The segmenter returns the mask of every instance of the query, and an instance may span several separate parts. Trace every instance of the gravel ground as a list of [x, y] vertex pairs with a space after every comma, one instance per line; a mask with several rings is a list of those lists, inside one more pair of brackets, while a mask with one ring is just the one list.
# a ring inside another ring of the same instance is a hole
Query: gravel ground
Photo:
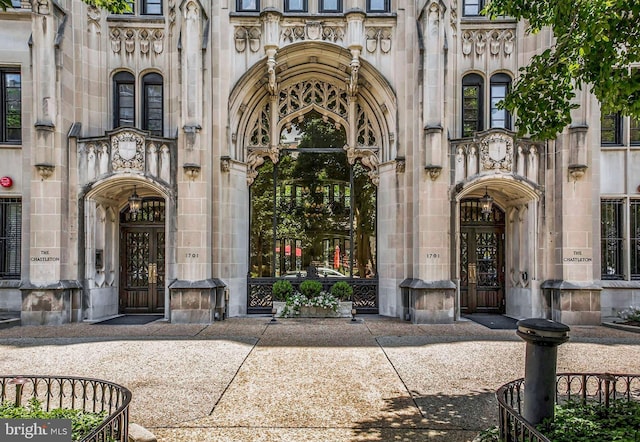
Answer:
[[[234, 318], [209, 325], [176, 325], [160, 322], [143, 325], [116, 326], [77, 324], [52, 327], [17, 327], [0, 330], [1, 373], [90, 376], [110, 380], [128, 387], [132, 391], [131, 420], [147, 428], [163, 442], [232, 441], [471, 441], [478, 432], [496, 423], [497, 404], [493, 394], [500, 385], [524, 375], [524, 344], [512, 330], [491, 330], [469, 321], [446, 325], [417, 326], [394, 319], [368, 316], [355, 323], [344, 319], [286, 319], [270, 325], [268, 317]], [[572, 327], [570, 341], [558, 349], [558, 371], [640, 372], [640, 334], [603, 327]]]

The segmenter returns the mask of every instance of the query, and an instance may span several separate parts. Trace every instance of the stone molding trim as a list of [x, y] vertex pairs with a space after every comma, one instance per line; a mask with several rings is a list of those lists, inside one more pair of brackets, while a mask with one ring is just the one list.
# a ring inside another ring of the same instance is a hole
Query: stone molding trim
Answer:
[[510, 57], [515, 51], [515, 29], [464, 29], [461, 34], [462, 53], [464, 57], [474, 57], [479, 58], [483, 56], [487, 53], [494, 57], [502, 56], [503, 57]]
[[111, 49], [114, 54], [122, 54], [120, 53], [132, 54], [137, 51], [143, 56], [148, 56], [152, 54], [159, 55], [163, 52], [165, 44], [165, 34], [163, 29], [155, 27], [131, 27], [120, 26], [116, 27], [111, 27], [109, 35], [110, 35]]

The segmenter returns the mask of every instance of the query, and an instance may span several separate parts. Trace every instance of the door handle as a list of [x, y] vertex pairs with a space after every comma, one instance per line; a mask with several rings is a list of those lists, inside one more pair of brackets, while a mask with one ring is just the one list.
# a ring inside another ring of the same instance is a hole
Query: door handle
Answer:
[[473, 284], [477, 283], [477, 273], [476, 264], [472, 263], [468, 265], [468, 282]]
[[148, 268], [148, 280], [149, 284], [153, 284], [157, 283], [157, 264], [155, 263], [149, 263]]

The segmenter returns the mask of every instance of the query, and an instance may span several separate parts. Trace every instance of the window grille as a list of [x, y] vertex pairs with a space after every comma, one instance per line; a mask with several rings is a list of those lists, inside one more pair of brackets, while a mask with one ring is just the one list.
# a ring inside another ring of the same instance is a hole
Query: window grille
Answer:
[[0, 279], [19, 279], [21, 269], [20, 265], [21, 259], [21, 199], [6, 198], [0, 200]]

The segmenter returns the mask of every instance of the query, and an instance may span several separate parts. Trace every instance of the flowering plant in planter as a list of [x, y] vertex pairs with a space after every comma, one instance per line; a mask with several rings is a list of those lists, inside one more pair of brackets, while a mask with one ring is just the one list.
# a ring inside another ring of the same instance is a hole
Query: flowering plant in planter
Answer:
[[308, 297], [301, 293], [297, 292], [287, 297], [286, 302], [281, 314], [282, 317], [299, 316], [302, 308], [316, 308], [325, 309], [336, 313], [340, 304], [339, 299], [329, 293], [321, 291], [316, 296]]

